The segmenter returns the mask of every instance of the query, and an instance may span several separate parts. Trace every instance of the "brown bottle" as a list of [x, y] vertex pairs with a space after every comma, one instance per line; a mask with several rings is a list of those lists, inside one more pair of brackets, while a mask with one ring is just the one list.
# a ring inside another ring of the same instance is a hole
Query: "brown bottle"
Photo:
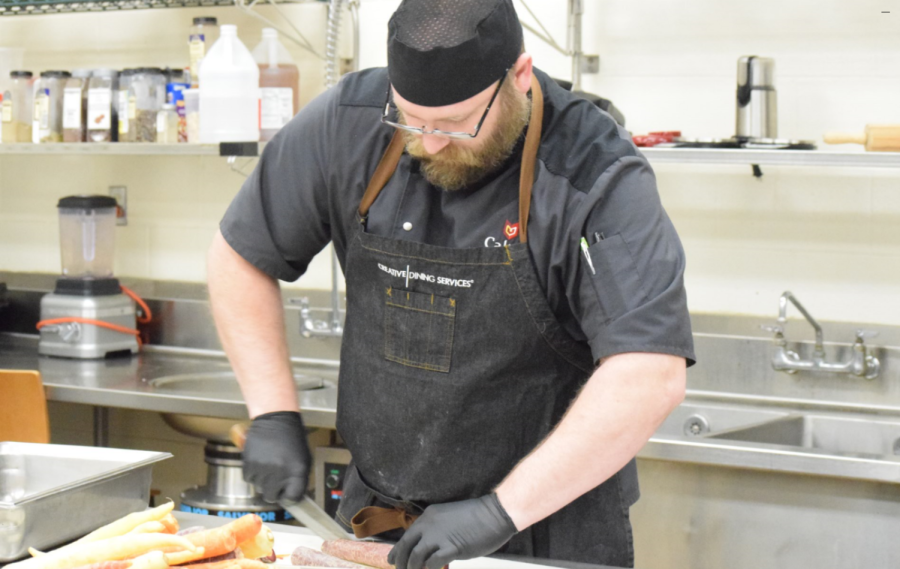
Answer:
[[285, 47], [278, 41], [276, 29], [264, 28], [262, 41], [252, 52], [260, 70], [261, 105], [260, 112], [260, 141], [268, 141], [299, 111], [299, 71]]

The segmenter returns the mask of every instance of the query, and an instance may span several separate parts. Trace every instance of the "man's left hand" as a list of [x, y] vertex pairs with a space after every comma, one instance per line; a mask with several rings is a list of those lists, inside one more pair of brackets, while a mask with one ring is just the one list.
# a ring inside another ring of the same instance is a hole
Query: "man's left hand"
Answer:
[[398, 569], [439, 569], [452, 561], [473, 558], [493, 553], [507, 542], [517, 531], [516, 527], [494, 493], [479, 498], [429, 506], [405, 533], [390, 552], [387, 560]]

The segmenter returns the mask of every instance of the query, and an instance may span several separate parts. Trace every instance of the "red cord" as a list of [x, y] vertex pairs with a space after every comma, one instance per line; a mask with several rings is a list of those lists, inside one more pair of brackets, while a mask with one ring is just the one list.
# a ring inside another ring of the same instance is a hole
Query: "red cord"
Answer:
[[139, 331], [99, 320], [77, 317], [64, 317], [39, 321], [35, 327], [39, 330], [46, 325], [50, 325], [76, 322], [78, 323], [91, 324], [96, 326], [106, 328], [118, 332], [135, 336], [139, 347], [142, 346], [142, 342]]
[[146, 303], [133, 291], [123, 285], [120, 285], [122, 291], [139, 305], [144, 312], [144, 316], [137, 318], [137, 322], [141, 324], [146, 324], [151, 322], [152, 318], [152, 312]]
[[[47, 325], [78, 322], [76, 323], [90, 324], [118, 332], [135, 336], [139, 347], [143, 345], [139, 330], [133, 329], [94, 319], [75, 317], [65, 317], [39, 321], [36, 326], [38, 330]], [[137, 317], [137, 322], [141, 324], [146, 324], [152, 321], [152, 312], [145, 302], [134, 292], [123, 285], [120, 285], [123, 293], [130, 297], [136, 304], [140, 306], [144, 313], [144, 317]]]

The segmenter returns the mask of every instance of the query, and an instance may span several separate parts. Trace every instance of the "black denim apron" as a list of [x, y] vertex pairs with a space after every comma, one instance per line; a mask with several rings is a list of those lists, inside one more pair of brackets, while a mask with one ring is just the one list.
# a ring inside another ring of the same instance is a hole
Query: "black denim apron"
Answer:
[[[353, 457], [337, 519], [349, 528], [352, 515], [368, 505], [396, 507], [414, 516], [430, 504], [474, 498], [491, 492], [525, 455], [534, 449], [559, 421], [594, 368], [589, 346], [572, 340], [557, 321], [541, 289], [527, 246], [527, 221], [542, 120], [543, 99], [536, 79], [532, 86], [533, 111], [523, 153], [519, 209], [520, 241], [501, 248], [453, 249], [376, 236], [365, 231], [367, 210], [393, 173], [404, 147], [398, 131], [385, 153], [360, 205], [358, 231], [349, 241], [346, 260], [347, 314], [341, 354], [337, 426]], [[556, 513], [513, 537], [501, 551], [537, 557], [621, 566], [634, 564], [628, 509], [638, 494], [633, 460], [622, 471]], [[396, 539], [399, 530], [379, 536]]]

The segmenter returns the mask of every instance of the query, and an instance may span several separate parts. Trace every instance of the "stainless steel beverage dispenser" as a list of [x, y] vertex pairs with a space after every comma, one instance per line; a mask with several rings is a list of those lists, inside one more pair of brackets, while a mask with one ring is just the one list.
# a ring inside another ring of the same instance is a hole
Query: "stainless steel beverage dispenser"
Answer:
[[743, 141], [762, 139], [774, 139], [778, 138], [777, 117], [777, 95], [774, 85], [774, 72], [775, 64], [774, 59], [754, 56], [744, 56], [739, 58], [737, 66], [737, 80], [736, 139]]

